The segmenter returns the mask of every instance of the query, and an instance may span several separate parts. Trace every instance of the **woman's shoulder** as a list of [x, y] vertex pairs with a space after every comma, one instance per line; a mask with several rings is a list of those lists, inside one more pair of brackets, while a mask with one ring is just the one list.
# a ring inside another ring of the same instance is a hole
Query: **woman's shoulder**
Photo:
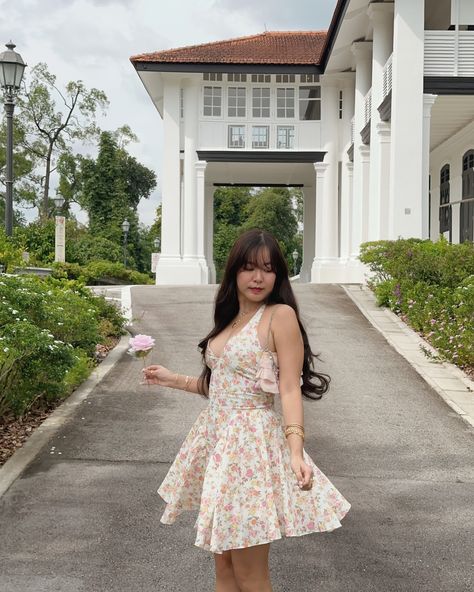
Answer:
[[269, 307], [271, 311], [270, 313], [274, 321], [291, 322], [297, 318], [294, 309], [290, 305], [284, 304], [274, 304]]

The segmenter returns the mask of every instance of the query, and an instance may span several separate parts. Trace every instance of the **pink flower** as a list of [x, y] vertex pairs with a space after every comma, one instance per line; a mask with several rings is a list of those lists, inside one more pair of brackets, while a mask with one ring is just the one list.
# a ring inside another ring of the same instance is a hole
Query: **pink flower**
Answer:
[[155, 341], [151, 336], [139, 334], [129, 340], [129, 346], [136, 351], [145, 351], [149, 350], [153, 348], [155, 344]]
[[247, 469], [246, 476], [250, 478], [253, 476], [253, 472], [251, 468]]
[[135, 357], [143, 358], [147, 356], [153, 348], [155, 344], [155, 341], [151, 336], [139, 334], [129, 340], [129, 348], [128, 353]]

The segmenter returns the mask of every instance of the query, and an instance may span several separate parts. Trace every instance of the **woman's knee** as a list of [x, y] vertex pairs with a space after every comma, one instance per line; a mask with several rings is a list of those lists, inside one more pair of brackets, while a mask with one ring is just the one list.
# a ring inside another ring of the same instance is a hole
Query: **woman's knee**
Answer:
[[221, 554], [214, 554], [216, 575], [219, 577], [226, 578], [233, 575], [233, 568], [232, 559], [230, 551], [228, 551]]

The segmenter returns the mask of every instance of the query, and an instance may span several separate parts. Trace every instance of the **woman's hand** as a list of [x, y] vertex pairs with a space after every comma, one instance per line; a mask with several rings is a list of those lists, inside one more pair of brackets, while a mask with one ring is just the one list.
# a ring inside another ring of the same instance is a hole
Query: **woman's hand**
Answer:
[[304, 461], [303, 457], [299, 455], [295, 456], [291, 455], [291, 467], [297, 479], [299, 487], [303, 490], [307, 491], [312, 488], [313, 476], [313, 471], [311, 467]]
[[144, 368], [143, 373], [146, 384], [153, 384], [166, 387], [173, 387], [175, 383], [176, 374], [172, 372], [163, 366], [159, 365], [151, 365]]

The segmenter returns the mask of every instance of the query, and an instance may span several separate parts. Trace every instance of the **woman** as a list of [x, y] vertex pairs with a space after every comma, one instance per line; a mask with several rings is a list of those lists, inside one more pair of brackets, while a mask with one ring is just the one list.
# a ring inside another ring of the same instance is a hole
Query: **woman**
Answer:
[[[329, 376], [312, 371], [313, 357], [306, 333], [300, 321], [296, 301], [289, 281], [287, 266], [277, 242], [270, 233], [259, 230], [250, 230], [239, 237], [230, 252], [223, 279], [216, 297], [213, 329], [199, 344], [204, 359], [204, 370], [199, 378], [175, 374], [162, 366], [154, 365], [144, 369], [145, 380], [150, 383], [200, 394], [209, 398], [209, 406], [199, 415], [158, 491], [167, 504], [161, 522], [170, 525], [183, 510], [198, 509], [196, 545], [214, 553], [216, 574], [216, 592], [271, 592], [268, 562], [270, 542], [286, 536], [297, 536], [336, 529], [351, 506], [308, 456], [303, 447], [304, 438], [302, 394], [311, 399], [319, 399], [328, 388]], [[274, 410], [274, 395], [280, 393], [283, 417]]]

